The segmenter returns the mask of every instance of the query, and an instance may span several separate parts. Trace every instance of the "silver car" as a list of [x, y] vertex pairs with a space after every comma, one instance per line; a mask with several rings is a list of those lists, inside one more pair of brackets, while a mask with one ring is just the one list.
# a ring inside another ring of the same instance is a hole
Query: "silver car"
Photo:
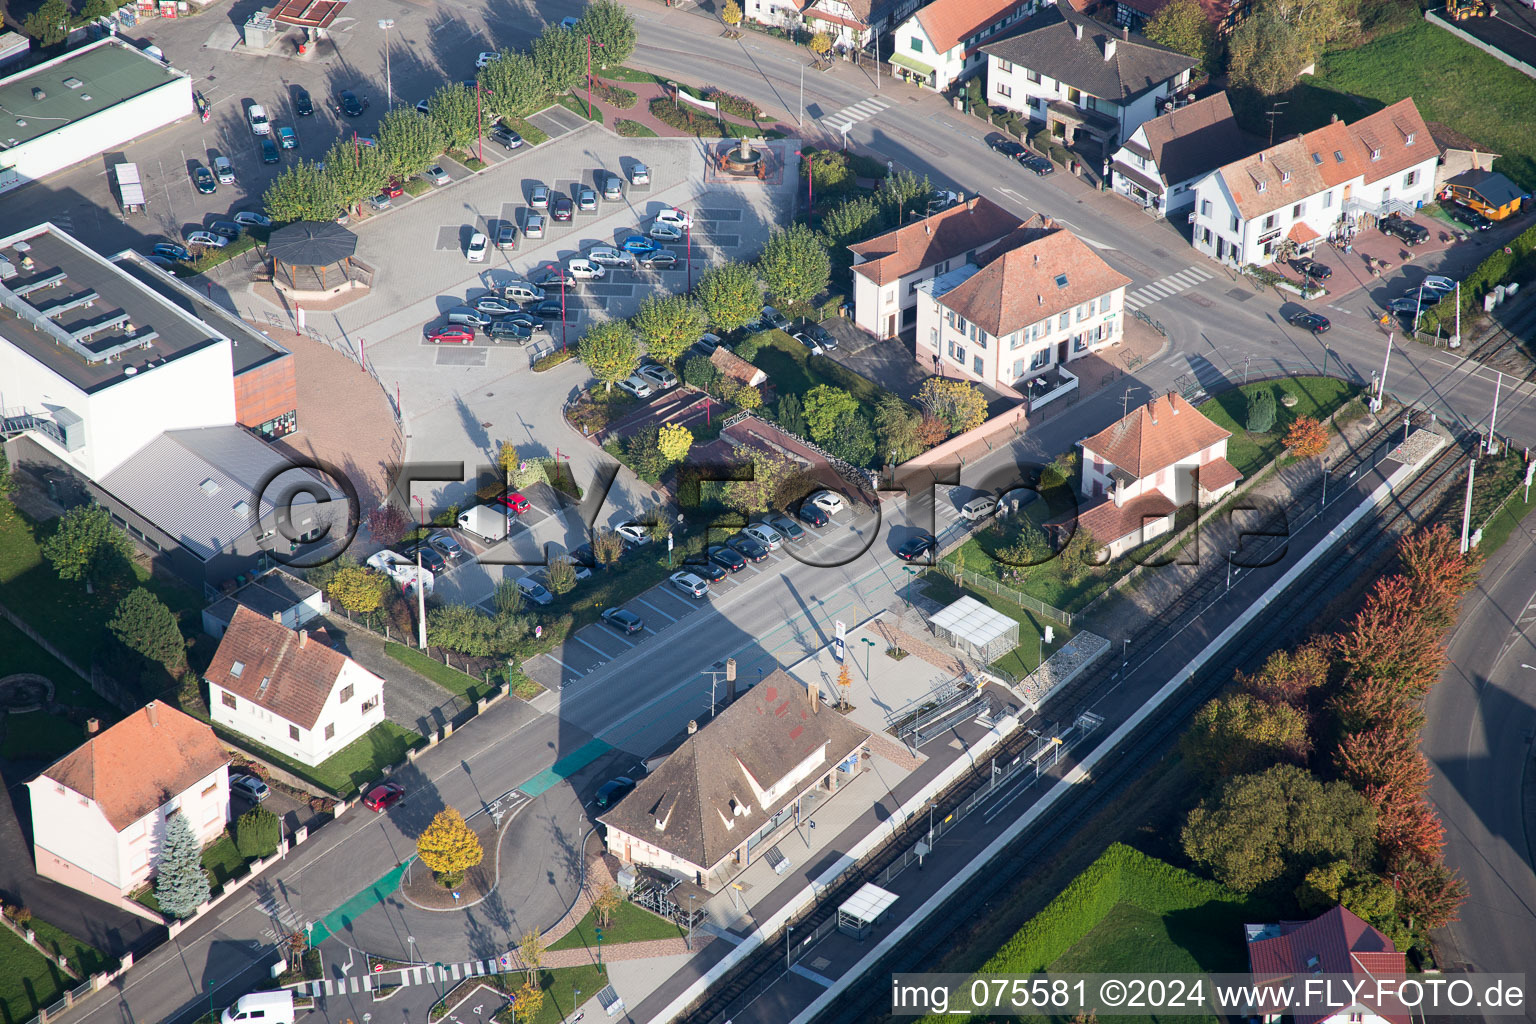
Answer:
[[527, 576], [517, 579], [516, 585], [525, 598], [532, 601], [541, 606], [550, 604], [553, 600], [553, 596], [538, 580], [531, 576]]
[[604, 267], [631, 268], [634, 264], [634, 256], [627, 252], [607, 246], [601, 246], [591, 249], [586, 256], [592, 262]]
[[644, 399], [652, 396], [655, 392], [651, 385], [642, 377], [637, 374], [629, 377], [619, 382], [617, 386], [622, 390], [636, 398]]
[[676, 387], [679, 383], [677, 376], [670, 370], [658, 364], [647, 364], [638, 368], [637, 375], [643, 377], [657, 389], [664, 390]]

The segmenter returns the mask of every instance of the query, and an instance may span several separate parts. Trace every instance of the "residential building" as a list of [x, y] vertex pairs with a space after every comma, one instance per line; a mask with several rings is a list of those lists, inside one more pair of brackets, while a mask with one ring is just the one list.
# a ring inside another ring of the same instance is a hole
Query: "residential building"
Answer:
[[604, 826], [607, 851], [626, 863], [646, 866], [717, 892], [755, 860], [767, 856], [817, 802], [825, 800], [861, 770], [861, 752], [870, 735], [833, 709], [823, 707], [818, 690], [805, 687], [777, 668], [695, 731], [694, 725], [679, 747], [639, 782], [634, 791], [597, 819]]
[[1122, 340], [1124, 292], [1131, 280], [1108, 265], [1081, 240], [1049, 219], [1037, 214], [1006, 239], [981, 254], [974, 265], [959, 267], [919, 288], [916, 358], [923, 370], [971, 379], [993, 388], [1017, 390], [1037, 404], [1067, 383], [1075, 388], [1075, 376], [1060, 377], [1062, 366]]
[[321, 591], [303, 580], [280, 569], [272, 569], [242, 585], [230, 580], [226, 585], [227, 594], [205, 608], [202, 613], [203, 631], [216, 639], [222, 638], [238, 607], [244, 606], [267, 618], [275, 616], [288, 629], [298, 629], [330, 611], [330, 606]]
[[760, 24], [783, 29], [796, 29], [803, 23], [802, 12], [805, 6], [804, 0], [742, 0], [741, 5], [744, 17]]
[[1435, 185], [1437, 193], [1443, 189], [1447, 180], [1470, 170], [1492, 171], [1492, 165], [1501, 155], [1487, 149], [1465, 134], [1438, 122], [1425, 122], [1441, 154], [1436, 173]]
[[1160, 218], [1193, 205], [1195, 182], [1213, 170], [1256, 150], [1260, 145], [1239, 128], [1224, 91], [1180, 106], [1140, 125], [1115, 153], [1112, 163], [1113, 190], [1137, 202]]
[[1336, 120], [1316, 130], [1280, 142], [1211, 172], [1195, 184], [1196, 208], [1192, 213], [1193, 243], [1200, 252], [1233, 266], [1269, 264], [1291, 247], [1304, 254], [1325, 239], [1347, 236], [1391, 212], [1409, 213], [1433, 198], [1439, 150], [1410, 97], [1347, 125]]
[[228, 754], [209, 726], [162, 702], [152, 702], [96, 735], [26, 784], [30, 795], [34, 854], [37, 873], [103, 900], [127, 906], [126, 896], [152, 877], [168, 818], [181, 813], [204, 845], [220, 835], [229, 819]]
[[[1380, 983], [1395, 984], [1407, 977], [1405, 955], [1397, 951], [1390, 938], [1340, 905], [1311, 920], [1244, 925], [1250, 970], [1255, 986], [1313, 975], [1348, 975], [1376, 992]], [[1410, 1024], [1410, 1014], [1380, 1013], [1371, 1006], [1361, 1003], [1335, 1009], [1327, 1013], [1303, 1012], [1270, 1013], [1263, 1018], [1267, 1022], [1279, 1021], [1283, 1015], [1295, 1024]]]
[[1076, 529], [1086, 529], [1111, 558], [1172, 530], [1177, 510], [1194, 502], [1205, 508], [1232, 491], [1241, 475], [1225, 456], [1230, 433], [1204, 416], [1175, 391], [1154, 399], [1097, 434], [1081, 441], [1081, 493], [1087, 504], [1075, 516]]
[[383, 679], [326, 643], [323, 636], [283, 626], [280, 611], [264, 617], [243, 604], [237, 607], [204, 678], [209, 685], [209, 706], [214, 723], [311, 767], [319, 764], [384, 721]]
[[1473, 169], [1447, 179], [1438, 194], [1440, 198], [1453, 201], [1468, 206], [1493, 220], [1503, 220], [1521, 209], [1524, 192], [1502, 173]]
[[893, 337], [916, 322], [917, 284], [973, 260], [979, 252], [1008, 236], [1021, 225], [1018, 217], [990, 200], [979, 195], [941, 212], [904, 225], [848, 247], [853, 256], [854, 318], [858, 326], [880, 338]]
[[918, 9], [897, 27], [890, 63], [893, 75], [900, 80], [941, 91], [981, 71], [987, 62], [979, 47], [1035, 10], [1037, 0], [934, 0]]
[[[1253, 0], [1200, 0], [1203, 11], [1219, 38], [1224, 38], [1252, 12]], [[1147, 24], [1170, 0], [1109, 0], [1113, 7], [1113, 17], [1115, 24], [1128, 28], [1134, 32], [1141, 32]]]
[[981, 47], [987, 58], [987, 103], [1029, 115], [1033, 131], [1042, 125], [1057, 140], [1090, 158], [1096, 170], [1103, 168], [1112, 153], [1144, 123], [1162, 113], [1162, 101], [1186, 88], [1197, 61], [1123, 29], [1118, 32], [1062, 4], [1055, 4], [1024, 20], [1013, 34]]

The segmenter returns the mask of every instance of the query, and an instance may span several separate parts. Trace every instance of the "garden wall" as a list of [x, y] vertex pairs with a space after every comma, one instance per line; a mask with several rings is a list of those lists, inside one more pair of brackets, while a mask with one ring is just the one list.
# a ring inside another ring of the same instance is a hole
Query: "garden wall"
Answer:
[[908, 461], [897, 469], [898, 479], [915, 470], [929, 470], [958, 461], [961, 465], [987, 454], [1000, 444], [1010, 443], [1022, 434], [1028, 425], [1026, 411], [1022, 403], [1016, 407], [1008, 410], [984, 422], [979, 426], [955, 436]]

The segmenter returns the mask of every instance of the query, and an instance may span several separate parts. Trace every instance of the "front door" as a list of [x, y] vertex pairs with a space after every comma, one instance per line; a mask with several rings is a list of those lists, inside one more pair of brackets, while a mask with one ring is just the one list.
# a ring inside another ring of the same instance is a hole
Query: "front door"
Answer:
[[897, 327], [897, 318], [898, 314], [893, 313], [888, 316], [885, 335], [887, 337], [894, 337], [898, 334]]
[[1063, 364], [1067, 361], [1068, 355], [1068, 341], [1064, 340], [1058, 343], [1057, 352], [1057, 356], [1056, 363]]

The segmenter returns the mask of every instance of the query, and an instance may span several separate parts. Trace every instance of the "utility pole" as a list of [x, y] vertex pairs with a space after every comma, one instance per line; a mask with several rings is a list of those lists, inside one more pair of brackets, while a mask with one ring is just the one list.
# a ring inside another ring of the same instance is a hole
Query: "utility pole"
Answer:
[[386, 89], [388, 109], [392, 109], [393, 99], [390, 68], [389, 31], [395, 24], [394, 19], [380, 19], [377, 24], [384, 32], [386, 63]]
[[1274, 143], [1275, 122], [1280, 112], [1280, 108], [1288, 104], [1288, 101], [1276, 101], [1265, 115], [1269, 119], [1270, 125], [1269, 146], [1272, 147]]
[[1502, 371], [1496, 371], [1496, 387], [1490, 420], [1488, 443], [1488, 453], [1492, 455], [1497, 454], [1495, 436], [1496, 418], [1502, 380]]
[[1469, 460], [1468, 475], [1465, 497], [1463, 519], [1460, 543], [1460, 552], [1464, 554], [1468, 552], [1469, 548], [1470, 515], [1471, 511], [1476, 458]]
[[805, 105], [804, 100], [804, 76], [805, 66], [802, 61], [800, 72], [800, 90], [799, 111], [797, 119], [797, 125], [803, 127]]
[[1389, 333], [1383, 367], [1372, 411], [1379, 411], [1384, 403], [1384, 397], [1385, 385], [1392, 347], [1395, 334]]
[[424, 596], [425, 590], [421, 554], [422, 548], [426, 542], [425, 531], [425, 520], [424, 503], [420, 497], [412, 495], [418, 503], [419, 510], [419, 523], [422, 529], [422, 534], [418, 539], [416, 552], [418, 573], [416, 580], [416, 587], [418, 599], [418, 630], [419, 648], [423, 650], [427, 649], [427, 639]]

